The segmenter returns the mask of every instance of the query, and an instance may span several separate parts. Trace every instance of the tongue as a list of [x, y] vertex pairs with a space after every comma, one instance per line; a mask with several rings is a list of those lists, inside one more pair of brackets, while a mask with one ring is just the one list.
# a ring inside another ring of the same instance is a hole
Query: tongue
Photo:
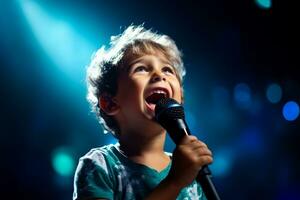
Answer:
[[165, 95], [162, 93], [155, 93], [151, 95], [146, 98], [146, 102], [147, 102], [151, 110], [154, 111], [155, 109], [156, 104], [160, 99], [165, 98]]
[[156, 106], [156, 104], [150, 103], [148, 104], [151, 110], [154, 111]]

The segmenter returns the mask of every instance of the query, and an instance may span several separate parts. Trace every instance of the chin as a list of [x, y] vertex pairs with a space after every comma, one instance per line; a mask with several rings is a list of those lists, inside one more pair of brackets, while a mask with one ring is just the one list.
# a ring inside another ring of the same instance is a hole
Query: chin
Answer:
[[146, 131], [149, 135], [151, 132], [151, 135], [159, 135], [164, 132], [165, 132], [165, 129], [159, 124], [153, 120], [149, 121], [145, 124], [145, 133]]

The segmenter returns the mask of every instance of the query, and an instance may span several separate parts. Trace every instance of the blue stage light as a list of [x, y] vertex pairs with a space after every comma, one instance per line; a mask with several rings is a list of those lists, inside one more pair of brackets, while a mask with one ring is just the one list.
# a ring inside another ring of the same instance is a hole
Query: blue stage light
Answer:
[[[49, 56], [51, 62], [52, 62], [66, 75], [71, 78], [76, 80], [80, 80], [84, 78], [83, 74], [86, 66], [95, 48], [83, 35], [81, 35], [80, 27], [73, 25], [74, 23], [62, 19], [62, 16], [57, 16], [52, 13], [44, 6], [39, 5], [36, 1], [20, 1], [20, 5], [23, 11], [24, 16], [29, 24], [36, 39], [40, 44], [45, 53]], [[53, 69], [48, 70], [53, 74]]]
[[261, 8], [264, 9], [270, 9], [272, 5], [272, 0], [255, 0], [256, 4]]
[[249, 107], [251, 104], [251, 91], [248, 85], [244, 83], [239, 83], [241, 84], [237, 84], [234, 89], [234, 99], [237, 105], [242, 108], [249, 108]]
[[53, 154], [52, 159], [52, 165], [54, 169], [59, 175], [64, 176], [70, 176], [74, 173], [75, 165], [74, 159], [72, 157], [66, 150], [62, 149], [56, 149]]
[[281, 100], [282, 96], [282, 91], [281, 87], [277, 84], [272, 84], [268, 86], [266, 93], [267, 99], [272, 103], [277, 103]]
[[292, 101], [290, 101], [288, 102], [284, 105], [282, 112], [284, 117], [287, 121], [292, 121], [296, 120], [299, 115], [299, 106], [296, 102]]
[[252, 127], [248, 127], [242, 131], [238, 141], [237, 146], [239, 150], [239, 152], [243, 153], [258, 154], [263, 152], [265, 148], [262, 135], [264, 135], [263, 134], [259, 127], [253, 126]]
[[210, 167], [212, 171], [214, 176], [219, 177], [228, 175], [231, 169], [233, 161], [233, 155], [231, 151], [227, 149], [224, 149], [214, 152], [214, 160], [211, 166]]

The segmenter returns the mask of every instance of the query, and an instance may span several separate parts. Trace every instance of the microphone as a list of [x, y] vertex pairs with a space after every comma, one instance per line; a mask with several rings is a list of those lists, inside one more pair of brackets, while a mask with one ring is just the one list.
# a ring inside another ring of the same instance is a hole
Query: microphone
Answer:
[[[186, 135], [191, 135], [190, 131], [185, 120], [184, 107], [175, 100], [170, 98], [161, 98], [157, 103], [155, 109], [155, 120], [164, 128], [165, 128], [176, 145], [179, 144], [180, 140]], [[211, 180], [211, 172], [207, 165], [203, 165], [196, 178], [196, 179], [200, 184], [203, 190], [205, 195], [208, 200], [221, 200]]]

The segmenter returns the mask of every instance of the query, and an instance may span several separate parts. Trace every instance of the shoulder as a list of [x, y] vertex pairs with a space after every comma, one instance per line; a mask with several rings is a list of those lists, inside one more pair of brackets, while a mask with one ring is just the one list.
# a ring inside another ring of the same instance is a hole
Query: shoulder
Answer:
[[98, 167], [102, 168], [106, 172], [108, 172], [108, 163], [112, 160], [113, 154], [113, 153], [112, 149], [114, 145], [110, 144], [111, 145], [107, 145], [100, 147], [91, 149], [91, 150], [79, 159], [78, 169], [79, 168], [86, 167], [84, 168]]
[[115, 180], [112, 174], [111, 168], [111, 163], [110, 158], [113, 145], [107, 145], [105, 146], [91, 149], [91, 150], [79, 159], [79, 162], [75, 172], [74, 179], [74, 184], [73, 199], [79, 199], [89, 197], [100, 197], [108, 199], [113, 199], [113, 191]]

